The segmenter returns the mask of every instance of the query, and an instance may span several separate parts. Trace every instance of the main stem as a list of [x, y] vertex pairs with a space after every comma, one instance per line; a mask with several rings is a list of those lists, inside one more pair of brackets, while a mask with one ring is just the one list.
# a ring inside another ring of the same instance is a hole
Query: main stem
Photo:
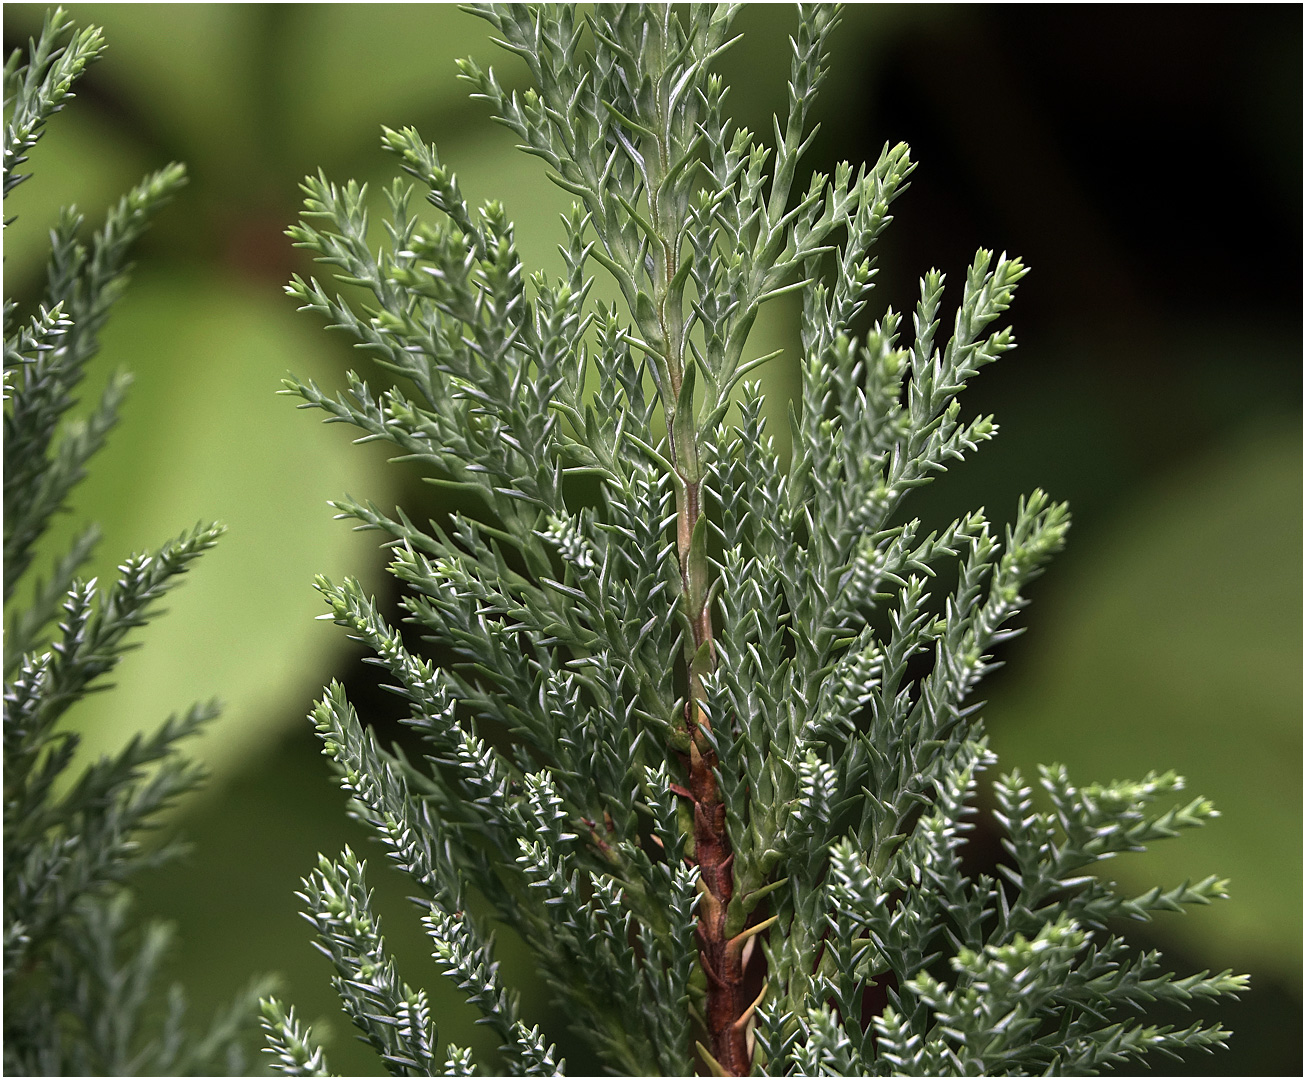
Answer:
[[[706, 977], [707, 1051], [726, 1075], [743, 1076], [751, 1071], [746, 1026], [750, 1010], [745, 999], [742, 937], [727, 938], [727, 914], [734, 890], [733, 852], [714, 768], [718, 762], [711, 741], [711, 720], [704, 707], [703, 675], [715, 665], [702, 492], [702, 471], [692, 391], [680, 400], [687, 361], [682, 285], [676, 285], [685, 229], [676, 195], [663, 184], [673, 168], [667, 139], [670, 79], [658, 79], [652, 152], [643, 159], [650, 225], [651, 282], [656, 324], [640, 327], [660, 352], [661, 389], [677, 489], [677, 543], [681, 581], [681, 599], [692, 631], [684, 646], [689, 689], [685, 712], [689, 789], [679, 792], [693, 803], [693, 858], [700, 870], [697, 936], [700, 962]], [[665, 57], [669, 34], [664, 24], [646, 42], [646, 59], [653, 69]], [[672, 17], [669, 7], [662, 16], [667, 23]], [[682, 407], [689, 415], [677, 416]]]
[[686, 709], [689, 739], [689, 794], [693, 804], [694, 858], [699, 868], [701, 897], [698, 908], [699, 959], [706, 976], [706, 1018], [711, 1055], [725, 1073], [739, 1077], [751, 1072], [746, 1036], [742, 951], [726, 935], [726, 914], [733, 895], [733, 852], [726, 825], [726, 808], [721, 801], [714, 769], [717, 760], [710, 744], [711, 721], [703, 708], [702, 665], [712, 660], [712, 626], [706, 582], [694, 580], [697, 575], [691, 553], [694, 528], [702, 514], [699, 481], [683, 484], [678, 516], [678, 544], [684, 596], [688, 604], [692, 633], [692, 648], [686, 647], [690, 693]]
[[734, 891], [733, 853], [714, 769], [718, 761], [710, 743], [711, 720], [704, 708], [703, 673], [714, 664], [713, 635], [705, 557], [694, 551], [696, 532], [700, 546], [703, 542], [701, 484], [696, 445], [677, 446], [673, 436], [673, 455], [680, 480], [678, 487], [677, 543], [682, 581], [682, 595], [691, 627], [691, 640], [685, 644], [690, 686], [685, 715], [689, 739], [687, 762], [689, 777], [688, 795], [693, 805], [694, 859], [700, 869], [700, 896], [697, 931], [700, 961], [706, 977], [706, 1020], [710, 1054], [726, 1075], [745, 1076], [752, 1070], [747, 1041], [747, 1013], [742, 942], [728, 938], [726, 928], [727, 913]]

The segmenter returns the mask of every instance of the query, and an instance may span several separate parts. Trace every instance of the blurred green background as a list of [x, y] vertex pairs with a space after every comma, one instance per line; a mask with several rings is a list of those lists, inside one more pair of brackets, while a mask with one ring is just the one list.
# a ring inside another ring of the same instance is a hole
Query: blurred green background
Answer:
[[[1231, 879], [1232, 901], [1130, 930], [1140, 943], [1163, 947], [1180, 971], [1229, 967], [1253, 973], [1252, 992], [1219, 1012], [1235, 1033], [1229, 1052], [1172, 1065], [1176, 1073], [1301, 1075], [1302, 24], [1297, 6], [940, 7], [855, 5], [846, 14], [820, 101], [812, 168], [875, 157], [884, 141], [907, 140], [920, 165], [881, 245], [878, 301], [910, 310], [918, 276], [933, 264], [958, 282], [978, 245], [1011, 250], [1034, 267], [1012, 312], [1022, 346], [967, 390], [967, 409], [998, 414], [1000, 439], [915, 498], [910, 510], [933, 524], [983, 503], [997, 521], [1011, 520], [1018, 495], [1038, 485], [1071, 502], [1076, 525], [988, 686], [985, 715], [1004, 768], [1061, 760], [1083, 784], [1174, 767], [1224, 812], [1216, 824], [1112, 868], [1129, 890], [1217, 873]], [[109, 326], [89, 389], [120, 365], [138, 378], [121, 424], [84, 485], [63, 536], [88, 516], [104, 524], [98, 570], [205, 517], [231, 526], [121, 668], [117, 691], [91, 699], [73, 719], [97, 753], [200, 697], [221, 696], [227, 711], [197, 748], [215, 779], [177, 815], [193, 856], [142, 883], [143, 905], [180, 925], [176, 969], [202, 1014], [257, 970], [279, 972], [302, 1017], [330, 1023], [335, 1070], [375, 1072], [375, 1059], [354, 1044], [293, 893], [316, 859], [348, 842], [369, 855], [381, 909], [405, 978], [435, 990], [442, 1036], [483, 1046], [487, 1040], [426, 956], [417, 917], [377, 849], [347, 824], [304, 715], [328, 678], [345, 680], [366, 718], [389, 729], [398, 712], [335, 626], [322, 622], [311, 575], [353, 573], [392, 603], [375, 539], [333, 522], [325, 501], [347, 491], [385, 506], [431, 499], [415, 477], [274, 394], [288, 371], [333, 385], [364, 358], [293, 307], [280, 288], [305, 262], [286, 240], [304, 173], [382, 182], [397, 170], [379, 147], [379, 125], [413, 125], [438, 144], [471, 198], [504, 200], [528, 266], [559, 267], [557, 216], [569, 203], [455, 78], [454, 58], [472, 53], [512, 84], [524, 69], [492, 45], [484, 23], [448, 5], [70, 4], [75, 19], [104, 26], [109, 47], [31, 157], [35, 177], [6, 203], [5, 295], [29, 300], [38, 295], [48, 229], [59, 205], [75, 201], [93, 220], [138, 177], [174, 158], [188, 163], [192, 182], [141, 245], [134, 283]], [[758, 131], [783, 104], [791, 8], [757, 4], [738, 18], [745, 37], [722, 62], [737, 119]], [[796, 331], [793, 306], [772, 311], [757, 332], [789, 350], [763, 377], [777, 403], [794, 392]], [[38, 30], [43, 6], [4, 5], [5, 54]], [[527, 1017], [566, 1028], [525, 970]], [[505, 963], [520, 969], [520, 950], [504, 941]]]

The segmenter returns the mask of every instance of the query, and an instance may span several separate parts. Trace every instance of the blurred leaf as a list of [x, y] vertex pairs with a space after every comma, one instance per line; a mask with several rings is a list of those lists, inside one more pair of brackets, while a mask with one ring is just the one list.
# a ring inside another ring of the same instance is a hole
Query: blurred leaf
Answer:
[[[301, 7], [283, 60], [297, 75], [286, 82], [286, 118], [296, 140], [324, 167], [330, 163], [322, 158], [363, 142], [377, 147], [382, 123], [396, 128], [417, 122], [433, 113], [466, 112], [479, 133], [490, 129], [484, 105], [470, 102], [468, 86], [458, 78], [455, 60], [470, 54], [504, 56], [490, 43], [487, 24], [449, 4], [327, 4]], [[384, 62], [368, 64], [366, 77], [354, 76], [360, 57], [384, 57]], [[439, 136], [442, 152], [452, 132], [426, 133], [428, 141]]]
[[226, 703], [223, 716], [195, 746], [197, 755], [218, 771], [230, 768], [241, 756], [262, 750], [291, 723], [301, 721], [340, 650], [339, 636], [314, 619], [323, 608], [311, 585], [314, 573], [359, 574], [374, 584], [379, 578], [378, 538], [334, 522], [326, 501], [353, 490], [385, 503], [390, 482], [377, 453], [351, 445], [345, 433], [296, 414], [291, 401], [275, 394], [287, 370], [331, 384], [337, 381], [316, 327], [271, 288], [254, 292], [217, 276], [139, 275], [105, 331], [103, 353], [95, 362], [100, 377], [119, 364], [136, 375], [121, 421], [75, 497], [74, 513], [63, 516], [47, 550], [61, 550], [67, 536], [86, 518], [100, 521], [104, 534], [93, 570], [107, 576], [127, 553], [151, 547], [200, 520], [222, 520], [230, 530], [174, 596], [170, 612], [138, 635], [145, 647], [128, 656], [117, 671], [117, 693], [91, 696], [70, 713], [70, 723], [85, 735], [85, 751], [100, 754], [194, 700], [217, 696]]
[[1302, 479], [1300, 430], [1279, 425], [1253, 432], [1136, 500], [1080, 561], [1078, 579], [1049, 576], [1049, 589], [1035, 599], [1037, 629], [1013, 663], [1012, 680], [995, 693], [986, 711], [1003, 765], [1033, 772], [1034, 762], [1063, 762], [1081, 785], [1173, 768], [1186, 777], [1190, 794], [1211, 797], [1223, 817], [1205, 829], [1156, 845], [1147, 855], [1126, 857], [1113, 869], [1119, 881], [1138, 891], [1215, 874], [1230, 879], [1231, 900], [1155, 925], [1156, 933], [1178, 941], [1205, 965], [1266, 968], [1294, 980], [1300, 974], [1302, 887], [1302, 625]]
[[236, 166], [247, 139], [241, 139], [257, 113], [256, 85], [252, 85], [250, 36], [261, 5], [221, 4], [87, 4], [66, 5], [76, 21], [104, 26], [108, 46], [96, 76], [126, 95], [140, 118], [146, 120], [154, 137], [167, 141], [172, 155], [185, 159], [195, 173], [201, 173], [206, 162]]

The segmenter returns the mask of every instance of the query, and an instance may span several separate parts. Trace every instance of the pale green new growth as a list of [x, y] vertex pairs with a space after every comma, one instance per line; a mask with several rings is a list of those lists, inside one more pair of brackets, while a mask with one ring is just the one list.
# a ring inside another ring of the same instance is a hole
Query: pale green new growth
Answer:
[[[1052, 811], [1038, 809], [1016, 775], [995, 783], [1009, 880], [967, 874], [960, 859], [977, 774], [992, 763], [972, 693], [1025, 602], [1023, 589], [1064, 541], [1069, 515], [1039, 491], [1022, 501], [1000, 541], [979, 511], [929, 535], [900, 512], [903, 497], [996, 433], [992, 418], [963, 419], [958, 397], [968, 381], [1015, 343], [1001, 319], [1025, 270], [1020, 260], [978, 252], [943, 340], [943, 274], [926, 273], [910, 329], [891, 311], [867, 325], [873, 245], [913, 166], [905, 146], [886, 147], [876, 164], [797, 182], [836, 8], [803, 6], [793, 47], [789, 108], [769, 150], [727, 120], [712, 61], [729, 43], [734, 8], [599, 5], [585, 18], [570, 6], [476, 6], [503, 46], [526, 62], [534, 86], [520, 95], [468, 60], [461, 74], [576, 202], [563, 223], [564, 277], [526, 273], [502, 206], [468, 207], [448, 166], [409, 128], [382, 136], [439, 214], [419, 215], [405, 181], [387, 188], [386, 242], [373, 250], [364, 188], [308, 178], [304, 220], [290, 235], [345, 282], [371, 292], [366, 308], [314, 280], [294, 279], [289, 294], [364, 346], [383, 370], [379, 389], [352, 372], [344, 394], [290, 381], [305, 406], [387, 442], [437, 486], [477, 495], [476, 509], [425, 523], [352, 499], [335, 504], [342, 516], [388, 535], [406, 623], [457, 659], [439, 668], [415, 652], [354, 581], [317, 583], [337, 622], [374, 653], [427, 747], [423, 764], [382, 749], [335, 685], [313, 716], [354, 808], [413, 882], [435, 955], [498, 1036], [502, 1055], [482, 1068], [532, 1076], [562, 1069], [498, 976], [487, 923], [501, 919], [529, 943], [579, 1035], [618, 1073], [1072, 1074], [1223, 1041], [1219, 1025], [1156, 1029], [1138, 1021], [1138, 1005], [1234, 994], [1246, 980], [1227, 974], [1177, 979], [1125, 946], [1110, 922], [1222, 897], [1218, 880], [1124, 899], [1092, 873], [1097, 862], [1208, 819], [1206, 802], [1154, 812], [1149, 803], [1178, 789], [1177, 777], [1077, 790], [1057, 768], [1042, 776]], [[468, 1074], [470, 1052], [440, 1045], [424, 993], [404, 984], [371, 916], [362, 866], [350, 852], [322, 863], [303, 893], [346, 1011], [395, 1074]], [[790, 415], [794, 452], [783, 461], [765, 433], [748, 334], [767, 299], [801, 292], [802, 392]], [[273, 1001], [266, 1008], [272, 1050], [290, 1074], [324, 1068], [306, 1033]], [[590, 301], [594, 272], [614, 278], [623, 308]]]

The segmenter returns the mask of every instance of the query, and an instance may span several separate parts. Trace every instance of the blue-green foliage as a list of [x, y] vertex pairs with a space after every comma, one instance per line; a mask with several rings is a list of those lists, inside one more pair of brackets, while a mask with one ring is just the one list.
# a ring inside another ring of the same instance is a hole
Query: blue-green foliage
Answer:
[[[1138, 1005], [1235, 993], [1245, 980], [1228, 974], [1176, 979], [1126, 948], [1110, 923], [1223, 896], [1216, 879], [1126, 900], [1093, 874], [1095, 863], [1209, 818], [1206, 802], [1154, 813], [1148, 803], [1178, 788], [1177, 778], [1076, 790], [1058, 769], [1044, 775], [1053, 810], [1036, 810], [1017, 776], [996, 783], [1008, 880], [969, 875], [960, 861], [977, 774], [991, 764], [973, 691], [1026, 601], [1022, 590], [1063, 542], [1069, 515], [1039, 491], [1022, 501], [1000, 540], [980, 511], [929, 535], [900, 511], [904, 497], [997, 432], [991, 417], [963, 419], [958, 394], [1015, 341], [1001, 319], [1026, 267], [983, 250], [966, 273], [946, 340], [942, 340], [944, 275], [926, 273], [910, 329], [892, 310], [867, 326], [873, 246], [912, 167], [906, 146], [887, 147], [874, 165], [796, 181], [836, 9], [804, 6], [793, 46], [789, 109], [769, 149], [728, 122], [711, 60], [728, 45], [733, 8], [600, 5], [584, 19], [571, 6], [475, 6], [530, 72], [532, 89], [513, 93], [470, 60], [462, 75], [576, 202], [563, 223], [565, 276], [527, 275], [502, 206], [468, 207], [452, 172], [412, 129], [383, 134], [438, 216], [420, 216], [405, 181], [388, 188], [384, 241], [374, 250], [364, 188], [309, 177], [295, 242], [371, 297], [361, 305], [313, 279], [294, 279], [289, 294], [371, 353], [384, 385], [351, 373], [344, 393], [290, 381], [302, 404], [394, 446], [434, 484], [477, 496], [476, 508], [423, 524], [353, 499], [336, 503], [341, 516], [388, 535], [406, 624], [456, 659], [442, 668], [423, 658], [353, 581], [317, 583], [337, 622], [372, 651], [427, 746], [423, 764], [382, 749], [335, 686], [313, 716], [355, 808], [414, 882], [436, 956], [498, 1034], [504, 1055], [489, 1067], [532, 1076], [560, 1069], [499, 978], [487, 928], [492, 917], [523, 935], [581, 1034], [617, 1072], [679, 1074], [718, 1065], [704, 1046], [706, 980], [694, 923], [710, 892], [699, 880], [687, 791], [689, 705], [703, 713], [734, 863], [725, 932], [766, 966], [758, 1000], [743, 1014], [754, 1071], [779, 1074], [1082, 1073], [1145, 1054], [1220, 1044], [1218, 1025], [1159, 1030], [1137, 1020]], [[471, 1056], [455, 1046], [441, 1060], [424, 996], [403, 984], [375, 929], [359, 862], [326, 859], [303, 893], [348, 1013], [396, 1074], [466, 1073]], [[800, 290], [803, 393], [791, 414], [793, 454], [783, 461], [764, 429], [748, 336], [764, 301]], [[289, 1073], [322, 1067], [309, 1037], [272, 1001], [266, 1017], [273, 1048]], [[590, 301], [593, 271], [615, 279], [625, 310]], [[868, 990], [879, 985], [889, 1004], [864, 1019]]]
[[[173, 986], [164, 1000], [155, 991], [156, 975], [170, 936], [167, 926], [132, 919], [126, 880], [176, 853], [176, 846], [143, 843], [161, 811], [200, 780], [200, 769], [179, 754], [176, 744], [216, 715], [216, 704], [196, 705], [149, 735], [137, 735], [117, 754], [72, 770], [79, 737], [59, 725], [70, 706], [101, 686], [130, 645], [128, 634], [148, 621], [161, 598], [223, 530], [201, 525], [156, 550], [127, 558], [110, 584], [78, 578], [99, 536], [95, 525], [85, 526], [43, 580], [29, 575], [40, 539], [112, 428], [130, 379], [117, 374], [85, 418], [69, 417], [86, 364], [98, 350], [98, 335], [128, 279], [127, 252], [156, 212], [186, 180], [182, 166], [171, 165], [144, 180], [109, 211], [104, 226], [85, 241], [83, 217], [66, 208], [53, 231], [46, 292], [34, 313], [20, 321], [17, 302], [4, 298], [4, 601], [4, 1069], [8, 1075], [182, 1074], [243, 1071], [240, 1030], [250, 1024], [255, 989], [215, 1021], [202, 1037], [187, 1032], [180, 986]], [[24, 59], [17, 50], [5, 65], [4, 195], [26, 178], [16, 171], [42, 134], [46, 122], [72, 96], [71, 86], [104, 45], [98, 28], [75, 30], [63, 11], [55, 11]]]

